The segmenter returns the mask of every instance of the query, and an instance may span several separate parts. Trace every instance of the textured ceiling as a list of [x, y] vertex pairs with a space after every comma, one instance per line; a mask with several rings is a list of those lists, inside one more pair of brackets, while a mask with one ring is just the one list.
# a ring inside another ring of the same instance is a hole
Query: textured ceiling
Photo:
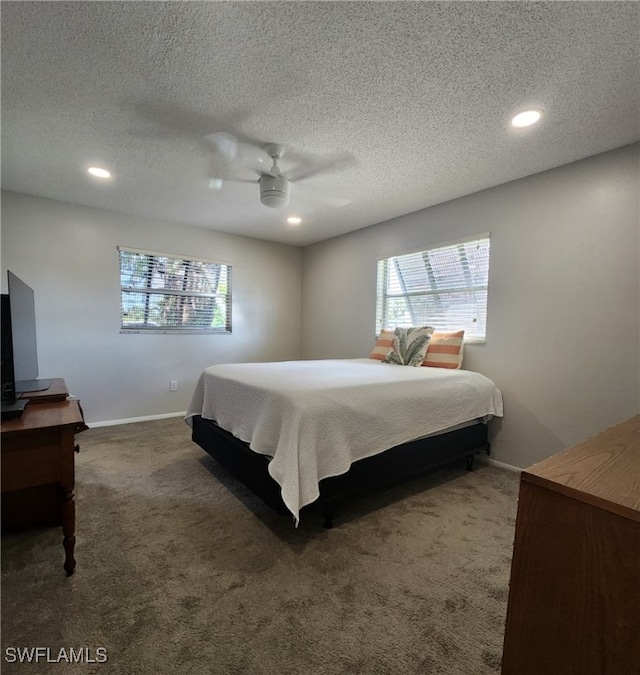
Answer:
[[[640, 136], [639, 90], [640, 4], [632, 2], [2, 2], [2, 184], [5, 189], [300, 245], [308, 244], [636, 141]], [[258, 185], [230, 180], [257, 180], [261, 142], [282, 142], [288, 150], [279, 167], [289, 177], [325, 169], [293, 185], [291, 201], [287, 209], [270, 209], [260, 205]], [[531, 106], [545, 111], [541, 124], [515, 132], [508, 123], [513, 114]], [[101, 184], [84, 172], [93, 163], [111, 168], [115, 178]], [[224, 132], [236, 155], [230, 160], [210, 136]], [[295, 228], [284, 222], [291, 213], [304, 218]], [[209, 178], [224, 178], [221, 189], [210, 189]]]

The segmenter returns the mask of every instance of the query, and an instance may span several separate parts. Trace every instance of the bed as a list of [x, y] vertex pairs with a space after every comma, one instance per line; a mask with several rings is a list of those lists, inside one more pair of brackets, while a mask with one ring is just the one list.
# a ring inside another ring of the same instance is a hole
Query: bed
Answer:
[[334, 505], [345, 498], [390, 484], [463, 458], [470, 469], [474, 454], [488, 450], [487, 421], [503, 413], [501, 393], [490, 379], [473, 371], [399, 366], [365, 358], [214, 365], [202, 371], [186, 415], [195, 442], [272, 507], [292, 515], [297, 526], [303, 508], [318, 503], [325, 509], [326, 526], [330, 526]]

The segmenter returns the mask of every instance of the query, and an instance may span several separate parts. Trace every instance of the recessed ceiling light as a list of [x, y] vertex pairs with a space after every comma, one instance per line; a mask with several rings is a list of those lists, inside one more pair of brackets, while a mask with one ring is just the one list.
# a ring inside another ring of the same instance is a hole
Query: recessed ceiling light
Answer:
[[514, 116], [511, 121], [512, 126], [519, 128], [529, 126], [534, 124], [540, 120], [542, 116], [542, 112], [539, 110], [534, 109], [530, 110], [524, 111]]
[[301, 218], [299, 217], [290, 217], [286, 219], [289, 224], [296, 225], [301, 223]]
[[89, 174], [95, 177], [102, 178], [110, 178], [111, 174], [108, 170], [98, 167], [89, 167], [87, 170]]

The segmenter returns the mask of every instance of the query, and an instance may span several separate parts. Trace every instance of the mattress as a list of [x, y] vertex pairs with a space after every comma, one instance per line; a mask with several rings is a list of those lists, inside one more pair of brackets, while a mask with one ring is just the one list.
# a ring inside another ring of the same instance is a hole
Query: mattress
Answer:
[[269, 463], [269, 473], [280, 486], [283, 501], [298, 523], [300, 509], [318, 498], [320, 480], [347, 472], [352, 463], [404, 443], [474, 420], [503, 415], [502, 395], [492, 380], [472, 371], [400, 366], [365, 358], [356, 359], [317, 360], [214, 365], [204, 370], [197, 383], [186, 417], [187, 423], [195, 414], [215, 421], [218, 425], [249, 445], [252, 450], [272, 458]]

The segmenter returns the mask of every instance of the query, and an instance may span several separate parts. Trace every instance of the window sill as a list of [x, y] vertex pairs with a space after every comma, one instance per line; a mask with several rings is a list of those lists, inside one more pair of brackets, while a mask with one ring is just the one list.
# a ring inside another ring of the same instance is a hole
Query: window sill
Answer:
[[231, 335], [232, 331], [223, 330], [183, 329], [173, 329], [169, 330], [157, 329], [148, 329], [136, 328], [134, 329], [120, 329], [120, 334], [160, 334], [171, 335], [175, 334], [184, 335]]

